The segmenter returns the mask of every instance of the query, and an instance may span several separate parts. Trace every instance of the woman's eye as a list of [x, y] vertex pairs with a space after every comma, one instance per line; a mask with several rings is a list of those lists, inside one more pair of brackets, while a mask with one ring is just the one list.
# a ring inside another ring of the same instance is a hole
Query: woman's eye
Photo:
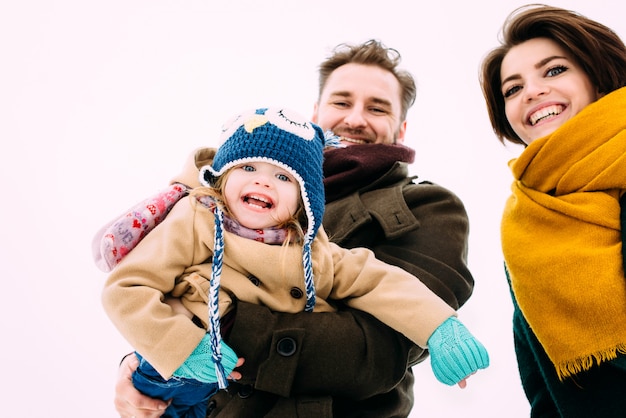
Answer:
[[553, 77], [567, 71], [568, 68], [564, 66], [560, 65], [559, 66], [553, 67], [547, 70], [546, 75], [548, 77]]
[[521, 88], [521, 86], [514, 86], [505, 90], [503, 94], [504, 98], [507, 98], [519, 91]]

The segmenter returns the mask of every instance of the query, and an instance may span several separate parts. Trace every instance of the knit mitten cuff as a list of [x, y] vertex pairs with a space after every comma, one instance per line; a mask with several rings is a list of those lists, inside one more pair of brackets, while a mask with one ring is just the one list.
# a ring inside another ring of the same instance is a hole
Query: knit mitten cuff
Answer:
[[454, 385], [478, 370], [489, 366], [489, 357], [485, 348], [467, 329], [456, 317], [450, 317], [435, 330], [428, 341], [431, 360], [431, 366], [436, 378], [441, 382], [448, 385]]
[[192, 353], [187, 359], [173, 374], [173, 376], [191, 379], [206, 383], [218, 383], [218, 373], [222, 373], [227, 377], [234, 369], [238, 359], [236, 354], [225, 342], [221, 341], [220, 349], [221, 353], [221, 361], [216, 361], [210, 343], [210, 334], [206, 334], [203, 339]]

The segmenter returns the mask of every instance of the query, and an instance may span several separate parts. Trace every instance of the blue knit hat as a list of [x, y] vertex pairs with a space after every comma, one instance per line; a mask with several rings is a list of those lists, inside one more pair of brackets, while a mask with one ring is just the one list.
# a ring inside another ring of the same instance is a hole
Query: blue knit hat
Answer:
[[213, 159], [212, 165], [201, 167], [200, 180], [203, 185], [210, 185], [216, 177], [220, 176], [232, 167], [251, 162], [266, 162], [274, 164], [290, 172], [298, 182], [307, 218], [304, 242], [309, 243], [313, 240], [322, 221], [325, 204], [322, 163], [325, 138], [322, 129], [294, 111], [283, 108], [264, 108], [245, 112], [233, 118], [225, 124], [222, 130], [221, 143]]
[[[244, 112], [233, 118], [223, 126], [220, 144], [211, 164], [200, 168], [200, 183], [206, 186], [212, 186], [216, 178], [224, 174], [228, 169], [245, 163], [256, 162], [266, 162], [279, 166], [289, 172], [298, 182], [307, 220], [307, 226], [304, 234], [303, 251], [304, 284], [307, 299], [304, 311], [312, 311], [315, 305], [315, 293], [311, 257], [311, 244], [321, 224], [325, 206], [322, 163], [324, 146], [339, 143], [332, 134], [325, 135], [322, 129], [294, 111], [283, 108], [263, 108]], [[213, 355], [217, 370], [218, 380], [222, 388], [226, 386], [225, 373], [221, 365], [218, 296], [224, 246], [223, 235], [223, 215], [219, 207], [214, 207], [215, 217], [215, 243], [209, 295], [209, 331], [212, 336]]]

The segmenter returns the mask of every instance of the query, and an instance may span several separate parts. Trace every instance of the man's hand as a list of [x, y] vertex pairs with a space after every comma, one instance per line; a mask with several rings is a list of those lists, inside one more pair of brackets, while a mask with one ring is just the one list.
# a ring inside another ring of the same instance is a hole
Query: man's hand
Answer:
[[[118, 371], [118, 378], [115, 387], [115, 392], [114, 405], [121, 418], [154, 418], [161, 417], [169, 403], [161, 400], [151, 398], [143, 394], [136, 390], [132, 382], [132, 374], [140, 363], [133, 352], [123, 359]], [[229, 375], [229, 379], [237, 380], [241, 378], [241, 373], [234, 371]], [[244, 362], [244, 358], [239, 358], [236, 367], [240, 367]]]
[[118, 378], [115, 387], [115, 392], [114, 405], [121, 418], [155, 418], [160, 417], [170, 403], [155, 399], [144, 395], [134, 388], [132, 381], [132, 374], [139, 364], [136, 354], [132, 353], [124, 358], [118, 370]]

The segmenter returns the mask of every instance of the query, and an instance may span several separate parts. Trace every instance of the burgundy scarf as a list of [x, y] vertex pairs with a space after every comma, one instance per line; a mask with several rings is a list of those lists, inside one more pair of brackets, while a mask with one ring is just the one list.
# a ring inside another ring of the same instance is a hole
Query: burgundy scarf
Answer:
[[343, 148], [330, 148], [324, 151], [324, 182], [327, 204], [371, 184], [385, 174], [397, 162], [413, 163], [415, 154], [414, 150], [403, 145], [395, 144], [372, 144], [370, 145], [356, 145]]

